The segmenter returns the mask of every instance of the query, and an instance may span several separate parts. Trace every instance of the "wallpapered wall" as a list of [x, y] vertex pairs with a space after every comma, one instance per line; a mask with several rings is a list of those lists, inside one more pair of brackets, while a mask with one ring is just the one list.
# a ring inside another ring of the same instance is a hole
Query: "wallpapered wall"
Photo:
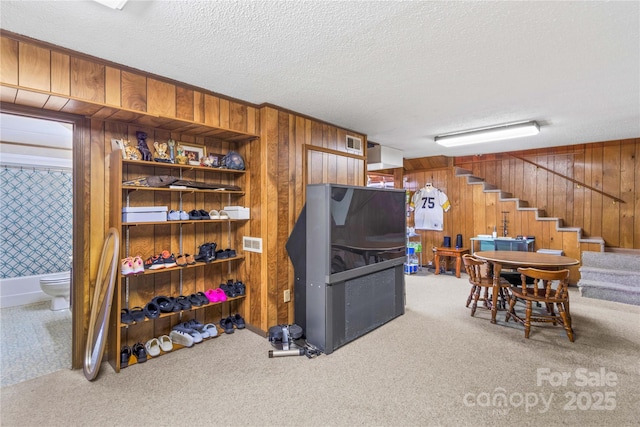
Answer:
[[51, 170], [29, 167], [18, 168], [2, 166], [0, 170], [0, 251], [3, 255], [0, 265], [0, 279], [68, 271], [70, 267], [69, 257], [72, 253], [72, 171]]

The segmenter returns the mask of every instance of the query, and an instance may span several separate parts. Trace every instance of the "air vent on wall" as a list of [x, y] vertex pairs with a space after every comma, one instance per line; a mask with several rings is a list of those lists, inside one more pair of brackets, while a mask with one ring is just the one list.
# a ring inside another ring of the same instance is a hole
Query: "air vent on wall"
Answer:
[[348, 151], [355, 152], [362, 154], [362, 139], [347, 135], [346, 138], [346, 148]]
[[243, 236], [243, 250], [246, 251], [253, 252], [262, 253], [262, 239], [260, 238], [251, 237]]

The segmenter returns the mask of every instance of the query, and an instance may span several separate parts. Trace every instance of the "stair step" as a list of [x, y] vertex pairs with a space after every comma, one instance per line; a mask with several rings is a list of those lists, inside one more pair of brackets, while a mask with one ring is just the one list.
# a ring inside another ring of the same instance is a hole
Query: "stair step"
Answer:
[[599, 299], [635, 305], [640, 305], [640, 287], [633, 288], [615, 283], [590, 280], [581, 278], [577, 285], [580, 291], [581, 296], [589, 298]]

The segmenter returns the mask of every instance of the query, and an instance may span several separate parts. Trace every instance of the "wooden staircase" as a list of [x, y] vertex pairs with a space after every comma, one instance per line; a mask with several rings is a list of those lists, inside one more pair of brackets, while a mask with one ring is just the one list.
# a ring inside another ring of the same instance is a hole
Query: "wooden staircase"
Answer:
[[[562, 250], [566, 255], [580, 260], [582, 252], [587, 251], [605, 252], [605, 241], [600, 237], [584, 237], [582, 228], [565, 226], [562, 218], [548, 217], [543, 209], [530, 206], [528, 202], [515, 197], [510, 193], [503, 191], [495, 186], [486, 182], [483, 178], [476, 176], [470, 171], [456, 166], [455, 171], [455, 176], [461, 178], [466, 178], [467, 184], [482, 186], [483, 193], [495, 193], [498, 203], [514, 203], [516, 211], [528, 216], [536, 221], [540, 221], [550, 226], [549, 228], [554, 232], [565, 234], [570, 234], [559, 239], [562, 243]], [[578, 268], [572, 268], [571, 283], [573, 284], [577, 283], [580, 274]], [[546, 248], [549, 243], [537, 239], [536, 244], [537, 249]]]

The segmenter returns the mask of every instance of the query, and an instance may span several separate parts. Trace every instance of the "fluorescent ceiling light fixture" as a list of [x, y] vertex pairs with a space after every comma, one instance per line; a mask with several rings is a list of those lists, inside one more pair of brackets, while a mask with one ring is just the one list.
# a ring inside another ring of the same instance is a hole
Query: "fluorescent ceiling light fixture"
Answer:
[[436, 136], [434, 141], [442, 146], [449, 147], [487, 142], [535, 135], [539, 133], [539, 126], [537, 122], [533, 121], [520, 122], [488, 127]]
[[128, 1], [129, 0], [94, 0], [94, 1], [110, 8], [114, 9], [122, 10]]

